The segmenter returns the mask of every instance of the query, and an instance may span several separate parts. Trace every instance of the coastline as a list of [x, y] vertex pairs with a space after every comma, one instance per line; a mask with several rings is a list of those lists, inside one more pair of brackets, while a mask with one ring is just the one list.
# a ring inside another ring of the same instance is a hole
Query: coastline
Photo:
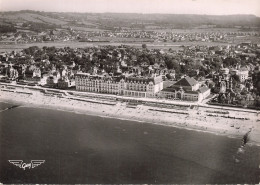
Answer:
[[[8, 103], [18, 104], [24, 107], [41, 108], [73, 112], [77, 114], [83, 114], [103, 117], [142, 122], [165, 126], [175, 127], [179, 128], [204, 132], [231, 137], [237, 137], [242, 139], [247, 132], [252, 131], [250, 134], [250, 144], [260, 145], [260, 123], [256, 121], [258, 117], [256, 113], [241, 113], [237, 111], [229, 111], [229, 115], [234, 116], [247, 116], [250, 120], [241, 120], [233, 119], [217, 116], [208, 116], [207, 111], [214, 108], [206, 108], [200, 107], [196, 110], [187, 108], [187, 110], [181, 110], [151, 107], [146, 105], [139, 105], [132, 107], [127, 106], [127, 103], [119, 102], [113, 105], [109, 105], [91, 102], [81, 101], [54, 96], [47, 96], [40, 92], [34, 92], [31, 94], [22, 94], [14, 92], [1, 91], [0, 97], [0, 101]], [[27, 88], [27, 92], [31, 92]]]

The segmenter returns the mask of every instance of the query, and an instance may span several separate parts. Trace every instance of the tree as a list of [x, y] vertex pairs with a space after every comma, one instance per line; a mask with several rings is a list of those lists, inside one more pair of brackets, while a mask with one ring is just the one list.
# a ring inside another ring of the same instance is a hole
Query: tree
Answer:
[[238, 75], [235, 74], [231, 76], [233, 79], [235, 83], [240, 83], [240, 79]]
[[214, 60], [210, 63], [209, 64], [213, 70], [218, 71], [221, 67], [223, 63], [223, 62], [221, 58], [214, 58]]
[[226, 57], [228, 58], [225, 58], [223, 63], [224, 67], [228, 67], [233, 66], [241, 63], [240, 62], [240, 61], [235, 58], [230, 57]]
[[245, 95], [248, 94], [247, 88], [243, 88], [241, 92], [241, 95]]
[[204, 77], [205, 77], [205, 72], [204, 71], [200, 71], [199, 74], [199, 76]]
[[172, 57], [166, 56], [164, 58], [165, 64], [168, 69], [174, 69], [176, 73], [180, 73], [180, 69], [181, 71], [179, 63], [175, 58]]
[[260, 95], [260, 80], [259, 80], [256, 85], [258, 95]]
[[13, 25], [9, 26], [5, 25], [1, 25], [0, 29], [0, 33], [16, 32], [17, 31], [15, 27]]
[[189, 76], [192, 77], [196, 77], [197, 75], [197, 71], [195, 70], [190, 70], [189, 72]]
[[34, 46], [24, 49], [24, 52], [28, 55], [32, 55], [33, 56], [35, 52], [39, 50], [39, 47], [37, 46]]
[[142, 44], [142, 48], [145, 49], [147, 49], [147, 45], [146, 44]]
[[170, 74], [166, 74], [167, 79], [172, 79], [172, 76]]

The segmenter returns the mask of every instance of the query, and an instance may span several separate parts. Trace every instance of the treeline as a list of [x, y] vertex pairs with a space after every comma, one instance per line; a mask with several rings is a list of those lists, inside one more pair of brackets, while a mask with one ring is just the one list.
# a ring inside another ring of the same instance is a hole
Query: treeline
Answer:
[[40, 32], [45, 31], [49, 29], [55, 29], [59, 27], [61, 27], [56, 25], [51, 24], [39, 23], [31, 22], [30, 24], [29, 22], [30, 28], [31, 31]]
[[1, 25], [0, 28], [0, 33], [16, 32], [17, 31], [15, 27], [13, 26]]

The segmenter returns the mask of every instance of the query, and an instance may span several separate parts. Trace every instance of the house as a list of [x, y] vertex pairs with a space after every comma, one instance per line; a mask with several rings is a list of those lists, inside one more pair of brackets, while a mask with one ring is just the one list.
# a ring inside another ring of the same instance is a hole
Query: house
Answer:
[[47, 80], [49, 76], [49, 74], [43, 74], [41, 79], [40, 80], [39, 84], [43, 86], [47, 84]]
[[230, 72], [231, 75], [238, 75], [239, 77], [240, 82], [243, 82], [248, 79], [249, 75], [249, 70], [246, 68], [241, 68], [237, 69], [231, 69]]
[[249, 73], [248, 69], [244, 68], [242, 68], [239, 70], [239, 74], [238, 75], [241, 82], [243, 82], [248, 79]]
[[58, 80], [60, 79], [60, 73], [57, 71], [53, 72], [52, 74], [48, 75], [47, 79], [46, 80], [46, 86], [51, 87], [57, 87]]
[[46, 86], [51, 87], [56, 87], [58, 82], [58, 78], [56, 76], [50, 75], [52, 76], [48, 76], [46, 80]]
[[59, 79], [58, 78], [57, 87], [61, 89], [65, 89], [75, 86], [75, 80], [74, 79], [70, 79], [67, 77], [63, 77]]
[[41, 77], [41, 72], [40, 68], [35, 68], [33, 71], [33, 77]]
[[17, 78], [18, 78], [19, 74], [18, 71], [11, 66], [8, 66], [6, 73], [7, 71], [7, 76], [10, 77], [8, 78], [13, 80]]
[[125, 68], [127, 67], [127, 63], [123, 60], [121, 62], [121, 66]]

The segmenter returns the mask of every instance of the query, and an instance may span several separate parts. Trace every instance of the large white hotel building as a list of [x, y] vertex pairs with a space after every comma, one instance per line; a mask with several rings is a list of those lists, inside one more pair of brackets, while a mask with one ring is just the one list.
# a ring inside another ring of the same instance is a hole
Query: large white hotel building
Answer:
[[152, 77], [148, 78], [142, 77], [110, 77], [95, 75], [91, 75], [87, 73], [79, 73], [75, 75], [75, 80], [76, 90], [80, 91], [95, 92], [112, 94], [128, 96], [135, 97], [155, 97], [157, 93], [159, 93], [163, 88], [163, 83], [162, 76]]

